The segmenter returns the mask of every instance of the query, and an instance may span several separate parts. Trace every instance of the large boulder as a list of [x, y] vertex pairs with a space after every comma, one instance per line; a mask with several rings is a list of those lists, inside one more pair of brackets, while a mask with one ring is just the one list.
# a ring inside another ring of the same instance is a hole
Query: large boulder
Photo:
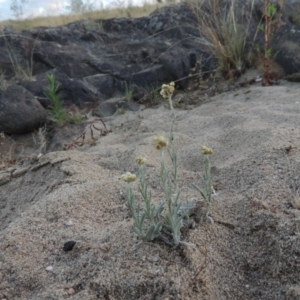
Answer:
[[47, 115], [46, 111], [41, 105], [34, 97], [33, 95], [24, 88], [20, 86], [16, 85], [11, 85], [6, 89], [0, 97], [0, 131], [9, 134], [19, 134], [29, 132], [37, 128], [45, 123]]

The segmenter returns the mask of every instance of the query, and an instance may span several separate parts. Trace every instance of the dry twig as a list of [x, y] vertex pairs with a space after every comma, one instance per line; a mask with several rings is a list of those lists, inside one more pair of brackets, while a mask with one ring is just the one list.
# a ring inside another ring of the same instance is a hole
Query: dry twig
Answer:
[[[100, 132], [100, 136], [105, 136], [109, 133], [113, 131], [112, 130], [108, 130], [104, 122], [101, 118], [96, 118], [98, 119], [94, 119], [90, 125], [84, 130], [82, 134], [70, 143], [69, 144], [65, 144], [64, 149], [65, 150], [70, 150], [77, 146], [81, 146], [85, 144], [87, 144], [94, 145], [95, 143], [94, 130]], [[95, 124], [98, 120], [99, 121], [103, 124], [104, 128], [104, 129], [96, 127]], [[86, 135], [89, 131], [91, 136], [92, 142], [91, 140], [87, 140], [86, 142]]]

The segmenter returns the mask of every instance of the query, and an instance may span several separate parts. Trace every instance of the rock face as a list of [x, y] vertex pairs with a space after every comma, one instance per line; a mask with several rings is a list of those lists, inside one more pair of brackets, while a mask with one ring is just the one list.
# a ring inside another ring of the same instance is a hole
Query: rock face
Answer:
[[274, 53], [278, 53], [276, 60], [283, 68], [287, 75], [290, 75], [300, 70], [300, 54], [299, 50], [300, 42], [300, 2], [293, 0], [286, 0], [283, 8], [280, 27], [277, 32], [275, 32], [272, 42], [272, 46]]
[[10, 85], [6, 90], [0, 97], [0, 132], [4, 132], [10, 134], [19, 134], [29, 132], [35, 129], [46, 121], [47, 112], [41, 105], [33, 96], [33, 95], [24, 88], [20, 86], [16, 85]]
[[[193, 67], [205, 71], [213, 69], [214, 65], [212, 57], [204, 47], [205, 43], [201, 37], [194, 13], [184, 4], [178, 4], [155, 11], [150, 16], [136, 19], [120, 18], [105, 20], [86, 20], [78, 21], [62, 26], [54, 28], [41, 27], [19, 32], [6, 32], [6, 38], [0, 38], [0, 66], [8, 78], [15, 76], [15, 65], [10, 62], [10, 51], [14, 51], [17, 62], [24, 70], [29, 63], [33, 78], [19, 80], [18, 84], [26, 88], [39, 98], [43, 98], [46, 84], [46, 74], [53, 73], [60, 85], [59, 90], [63, 102], [68, 105], [73, 104], [82, 107], [88, 104], [98, 103], [118, 94], [125, 94], [126, 86], [133, 89], [138, 87], [140, 93], [133, 93], [133, 100], [138, 100], [146, 93], [149, 87], [157, 87], [166, 82], [178, 80], [177, 87], [186, 88], [188, 84], [188, 77]], [[202, 64], [196, 64], [202, 60]]]

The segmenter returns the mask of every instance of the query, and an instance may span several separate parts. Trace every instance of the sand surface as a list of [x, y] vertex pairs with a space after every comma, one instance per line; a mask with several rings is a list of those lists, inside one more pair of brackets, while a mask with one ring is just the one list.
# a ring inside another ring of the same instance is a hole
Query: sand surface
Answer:
[[[203, 162], [199, 147], [205, 145], [215, 149], [211, 159], [213, 185], [217, 193], [213, 198], [211, 215], [215, 223], [201, 222], [183, 234], [182, 240], [195, 246], [170, 247], [163, 242], [145, 243], [138, 239], [132, 229], [133, 221], [129, 214], [124, 195], [124, 182], [119, 178], [127, 171], [138, 172], [134, 159], [138, 154], [147, 157], [146, 176], [154, 201], [159, 201], [164, 197], [159, 182], [159, 153], [154, 147], [152, 139], [155, 135], [168, 135], [172, 120], [170, 110], [162, 105], [113, 117], [105, 123], [113, 132], [99, 138], [93, 146], [86, 145], [73, 150], [52, 152], [37, 159], [28, 159], [1, 171], [0, 178], [0, 299], [20, 300], [65, 299], [218, 299], [300, 299], [300, 211], [299, 187], [300, 187], [300, 85], [282, 81], [279, 86], [263, 87], [258, 84], [217, 95], [187, 110], [176, 109], [175, 144], [177, 149], [182, 203], [193, 198], [200, 200], [199, 195], [190, 186], [192, 182], [197, 183], [197, 172], [203, 172]], [[76, 241], [73, 251], [62, 251], [66, 241]], [[132, 186], [138, 196], [137, 183]]]

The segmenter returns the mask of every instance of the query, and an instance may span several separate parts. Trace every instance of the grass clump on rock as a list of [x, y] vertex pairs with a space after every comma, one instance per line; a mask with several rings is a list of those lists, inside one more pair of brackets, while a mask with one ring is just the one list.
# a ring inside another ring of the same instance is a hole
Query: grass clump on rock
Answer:
[[51, 75], [47, 75], [47, 78], [49, 85], [46, 89], [45, 96], [49, 99], [50, 103], [49, 110], [52, 116], [51, 120], [56, 123], [60, 125], [64, 124], [66, 120], [67, 114], [65, 110], [63, 109], [59, 94], [58, 95], [58, 90], [59, 84], [55, 81], [55, 77], [52, 73]]

